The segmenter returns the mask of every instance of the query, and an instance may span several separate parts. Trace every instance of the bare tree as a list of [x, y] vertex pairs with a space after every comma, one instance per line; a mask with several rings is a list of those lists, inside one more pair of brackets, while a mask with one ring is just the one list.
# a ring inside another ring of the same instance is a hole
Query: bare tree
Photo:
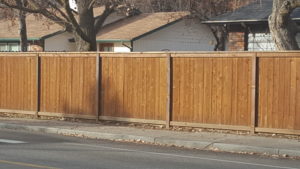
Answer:
[[[67, 31], [73, 33], [78, 51], [97, 51], [96, 40], [96, 35], [98, 31], [102, 28], [104, 22], [108, 16], [116, 10], [126, 8], [127, 6], [126, 0], [77, 0], [77, 4], [78, 10], [77, 12], [70, 8], [69, 0], [27, 0], [28, 6], [21, 6], [16, 3], [15, 0], [0, 0], [0, 4], [4, 4], [8, 7], [24, 11], [24, 12], [40, 14], [52, 21], [62, 26]], [[96, 3], [102, 5], [103, 5], [104, 9], [103, 13], [95, 18], [94, 16], [93, 9]]]
[[300, 0], [274, 0], [273, 3], [273, 8], [272, 13], [269, 18], [269, 26], [271, 34], [275, 42], [276, 46], [278, 50], [299, 50], [299, 47], [296, 40], [296, 36], [299, 31], [300, 33], [300, 27], [292, 20], [290, 16], [294, 9], [295, 9], [300, 6]]
[[27, 32], [26, 19], [26, 12], [22, 10], [22, 8], [27, 6], [27, 0], [16, 0], [17, 7], [18, 5], [20, 8], [18, 16], [19, 22], [19, 29], [20, 41], [21, 51], [26, 52], [27, 52], [28, 48]]

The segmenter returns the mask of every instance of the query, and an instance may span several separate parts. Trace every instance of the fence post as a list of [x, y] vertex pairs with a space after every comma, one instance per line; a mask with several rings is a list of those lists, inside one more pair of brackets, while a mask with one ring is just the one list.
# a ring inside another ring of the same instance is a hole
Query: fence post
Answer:
[[36, 109], [35, 118], [39, 118], [40, 107], [41, 97], [41, 60], [39, 54], [40, 53], [37, 53], [36, 60], [36, 87], [37, 93], [36, 104], [37, 102]]
[[99, 107], [99, 99], [100, 93], [99, 95], [100, 89], [99, 91], [100, 85], [100, 55], [98, 52], [96, 55], [96, 87], [95, 98], [96, 102], [95, 100], [96, 103], [95, 105], [96, 117], [96, 122], [100, 121], [99, 120], [99, 114], [100, 116]]
[[256, 121], [257, 115], [257, 86], [257, 74], [258, 70], [257, 61], [257, 54], [256, 52], [254, 56], [252, 56], [252, 64], [251, 68], [252, 72], [252, 76], [251, 93], [251, 130], [251, 134], [255, 134]]
[[171, 53], [169, 53], [167, 57], [167, 93], [166, 110], [166, 128], [168, 129], [170, 128], [170, 124], [172, 104], [171, 97], [172, 99], [172, 60]]

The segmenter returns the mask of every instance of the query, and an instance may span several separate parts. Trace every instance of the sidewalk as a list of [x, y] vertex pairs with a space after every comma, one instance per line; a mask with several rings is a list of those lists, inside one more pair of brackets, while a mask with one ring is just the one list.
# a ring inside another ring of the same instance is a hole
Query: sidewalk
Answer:
[[35, 131], [54, 134], [59, 134], [82, 137], [120, 141], [134, 141], [146, 143], [171, 146], [175, 146], [205, 150], [216, 150], [230, 152], [238, 152], [255, 153], [273, 155], [280, 155], [294, 157], [300, 157], [300, 140], [277, 138], [273, 138], [258, 136], [226, 134], [206, 132], [188, 132], [160, 130], [143, 129], [131, 127], [117, 126], [109, 126], [101, 124], [82, 123], [62, 121], [19, 119], [0, 118], [0, 129], [10, 129], [31, 131]]

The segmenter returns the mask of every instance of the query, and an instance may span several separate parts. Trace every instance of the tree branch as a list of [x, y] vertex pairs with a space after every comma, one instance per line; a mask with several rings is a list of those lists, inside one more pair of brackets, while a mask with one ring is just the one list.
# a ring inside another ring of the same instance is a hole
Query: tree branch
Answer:
[[87, 37], [87, 35], [83, 32], [78, 23], [72, 12], [71, 8], [70, 7], [69, 1], [67, 0], [65, 0], [64, 6], [67, 14], [70, 20], [73, 27], [79, 36], [84, 40], [88, 42], [92, 41], [91, 40], [91, 39]]
[[22, 6], [20, 6], [12, 4], [9, 3], [4, 0], [0, 0], [0, 3], [10, 8], [16, 9], [31, 13], [42, 13], [40, 12], [44, 9], [33, 9]]
[[281, 7], [279, 11], [281, 13], [285, 15], [290, 15], [293, 10], [298, 7], [300, 7], [300, 0], [287, 0], [283, 2]]
[[118, 6], [115, 4], [106, 3], [105, 5], [105, 9], [102, 15], [97, 17], [95, 20], [94, 28], [97, 34], [98, 32], [101, 28], [102, 27], [104, 22], [109, 15], [114, 12], [114, 9]]
[[36, 9], [28, 8], [30, 7], [19, 6], [15, 4], [8, 3], [8, 2], [4, 0], [0, 0], [0, 2], [8, 7], [30, 13], [37, 13], [41, 14], [45, 17], [62, 26], [63, 28], [64, 26], [66, 30], [70, 31], [72, 29], [70, 23], [50, 12], [49, 11], [47, 8], [41, 6], [37, 3], [34, 1], [30, 1], [30, 5], [31, 5]]
[[59, 12], [60, 15], [69, 22], [71, 22], [69, 19], [61, 9], [62, 8], [57, 7], [57, 5], [56, 5], [51, 2], [49, 2], [49, 5], [54, 9]]

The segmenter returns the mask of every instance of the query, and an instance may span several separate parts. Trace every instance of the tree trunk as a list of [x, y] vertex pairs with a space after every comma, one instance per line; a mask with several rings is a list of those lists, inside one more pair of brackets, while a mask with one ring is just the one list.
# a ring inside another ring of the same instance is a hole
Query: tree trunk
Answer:
[[95, 21], [94, 20], [93, 7], [90, 6], [91, 3], [90, 0], [78, 0], [77, 3], [78, 7], [79, 19], [79, 25], [84, 34], [86, 35], [88, 39], [86, 39], [81, 36], [74, 30], [73, 33], [75, 37], [76, 47], [77, 45], [77, 51], [95, 51], [97, 50], [96, 37], [96, 32], [94, 26]]
[[214, 34], [217, 42], [214, 49], [216, 51], [225, 51], [225, 44], [227, 36], [226, 36], [227, 34], [226, 29], [222, 26], [218, 26], [215, 31], [217, 31]]
[[225, 27], [221, 26], [209, 26], [210, 29], [213, 34], [216, 41], [215, 48], [214, 46], [214, 51], [225, 51], [226, 44], [225, 46], [225, 44], [227, 36], [227, 32]]
[[[26, 19], [26, 12], [22, 10], [19, 10], [19, 29], [20, 41], [21, 51], [23, 52], [27, 52], [28, 50], [27, 32]], [[16, 1], [18, 5], [18, 6], [22, 6], [22, 7], [26, 6], [26, 0], [18, 0]]]
[[272, 13], [269, 18], [269, 26], [271, 34], [278, 50], [299, 50], [299, 48], [296, 39], [296, 35], [298, 31], [298, 27], [296, 23], [290, 18], [290, 15], [295, 8], [300, 4], [300, 0], [274, 0], [273, 3], [273, 8]]

